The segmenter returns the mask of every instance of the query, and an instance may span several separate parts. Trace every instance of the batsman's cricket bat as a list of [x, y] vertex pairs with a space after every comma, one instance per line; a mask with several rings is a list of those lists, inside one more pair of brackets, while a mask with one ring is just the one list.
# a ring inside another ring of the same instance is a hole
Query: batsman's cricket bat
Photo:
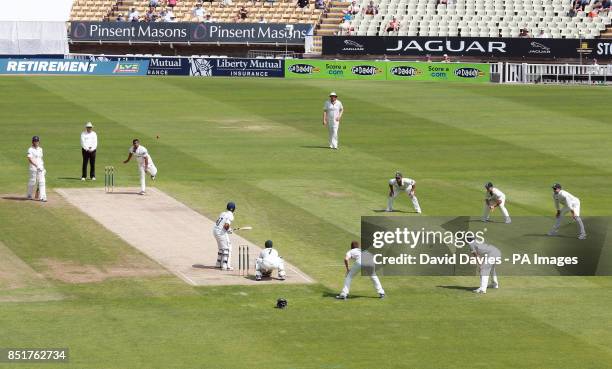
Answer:
[[233, 231], [242, 230], [252, 230], [252, 226], [246, 226], [242, 227], [234, 228]]
[[37, 200], [41, 199], [40, 198], [40, 192], [38, 184], [37, 185], [34, 198]]

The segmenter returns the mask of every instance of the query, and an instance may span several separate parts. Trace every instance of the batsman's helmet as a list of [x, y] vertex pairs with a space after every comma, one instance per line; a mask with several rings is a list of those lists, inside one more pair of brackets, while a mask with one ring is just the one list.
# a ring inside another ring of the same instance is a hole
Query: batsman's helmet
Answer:
[[277, 299], [276, 308], [283, 309], [285, 309], [287, 307], [288, 303], [286, 299], [284, 298], [279, 298]]
[[32, 142], [36, 142], [40, 141], [40, 140], [39, 136], [33, 136], [32, 138]]
[[236, 208], [236, 207], [235, 203], [230, 201], [231, 202], [228, 202], [226, 207], [227, 209], [228, 210], [234, 212]]
[[557, 183], [555, 183], [554, 185], [553, 183], [552, 189], [562, 189], [562, 188], [561, 184]]
[[402, 173], [400, 171], [396, 171], [395, 176], [396, 178], [401, 177], [402, 177]]
[[487, 182], [489, 183], [486, 183], [484, 187], [486, 188], [484, 189], [489, 189], [493, 187], [493, 186], [492, 182]]
[[267, 240], [265, 243], [265, 248], [272, 248], [273, 246], [273, 241], [271, 240]]

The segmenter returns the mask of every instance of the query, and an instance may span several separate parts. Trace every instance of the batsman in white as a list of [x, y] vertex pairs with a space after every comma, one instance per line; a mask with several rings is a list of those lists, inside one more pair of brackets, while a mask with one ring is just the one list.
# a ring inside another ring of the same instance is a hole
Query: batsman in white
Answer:
[[218, 248], [216, 267], [225, 270], [234, 270], [231, 266], [231, 257], [232, 245], [229, 236], [232, 232], [231, 225], [234, 219], [234, 213], [236, 209], [236, 206], [234, 202], [228, 202], [226, 206], [226, 210], [220, 214], [213, 228], [213, 234], [217, 242]]
[[335, 92], [331, 92], [329, 96], [331, 98], [325, 102], [323, 110], [323, 125], [328, 127], [329, 138], [328, 140], [329, 148], [334, 149], [338, 149], [338, 131], [341, 119], [344, 111], [342, 103], [337, 99], [337, 95]]
[[157, 168], [156, 168], [150, 155], [145, 147], [141, 145], [138, 139], [133, 139], [132, 145], [129, 149], [128, 153], [128, 157], [123, 163], [128, 163], [133, 156], [137, 156], [136, 157], [138, 164], [138, 168], [140, 175], [140, 190], [139, 194], [144, 195], [146, 190], [145, 173], [146, 171], [151, 175], [151, 179], [155, 180], [157, 172]]
[[485, 184], [486, 194], [483, 217], [484, 222], [489, 222], [489, 215], [491, 211], [498, 207], [502, 213], [506, 224], [511, 224], [511, 219], [509, 213], [505, 206], [506, 199], [505, 194], [498, 189], [490, 182]]
[[421, 209], [417, 198], [415, 192], [416, 183], [413, 179], [407, 178], [403, 178], [402, 173], [397, 171], [394, 178], [389, 180], [389, 191], [388, 204], [386, 210], [388, 212], [392, 212], [394, 200], [401, 192], [405, 192], [411, 200], [414, 208], [417, 213], [421, 213]]
[[37, 136], [32, 136], [32, 144], [27, 153], [27, 159], [29, 163], [29, 178], [27, 192], [27, 198], [32, 200], [35, 186], [38, 185], [39, 195], [39, 200], [43, 202], [47, 202], [46, 187], [46, 183], [45, 179], [46, 171], [44, 168], [43, 155], [43, 150], [40, 146], [40, 138]]
[[[348, 298], [351, 283], [354, 276], [361, 271], [362, 263], [362, 251], [358, 241], [351, 241], [351, 249], [345, 254], [344, 263], [346, 270], [346, 275], [343, 288], [340, 294], [336, 296], [336, 299], [340, 299], [344, 300]], [[372, 270], [370, 277], [380, 298], [385, 298], [385, 292], [377, 275], [376, 275], [374, 270]], [[354, 262], [352, 266], [349, 270], [349, 262], [352, 258]], [[369, 267], [373, 267], [373, 263], [372, 265]]]
[[261, 280], [263, 275], [264, 276], [269, 278], [274, 270], [278, 270], [278, 278], [281, 280], [285, 280], [286, 276], [283, 259], [279, 255], [278, 251], [273, 248], [273, 241], [268, 239], [265, 243], [265, 248], [261, 252], [256, 260], [256, 272], [255, 277], [257, 281]]
[[[573, 218], [577, 223], [579, 231], [578, 239], [586, 239], [586, 234], [584, 225], [580, 216], [580, 199], [562, 189], [562, 187], [559, 183], [555, 183], [552, 187], [553, 191], [553, 197], [556, 210], [556, 220], [553, 227], [548, 234], [550, 236], [556, 235], [560, 226], [562, 216], [569, 212], [571, 212]], [[564, 208], [560, 208], [562, 204]]]
[[482, 294], [486, 294], [490, 276], [492, 276], [493, 283], [489, 288], [497, 289], [499, 288], [499, 284], [495, 268], [495, 258], [501, 258], [501, 253], [499, 249], [492, 245], [476, 241], [473, 237], [467, 236], [466, 240], [470, 248], [471, 254], [476, 257], [484, 258], [484, 262], [479, 264], [480, 283], [480, 287], [472, 292]]

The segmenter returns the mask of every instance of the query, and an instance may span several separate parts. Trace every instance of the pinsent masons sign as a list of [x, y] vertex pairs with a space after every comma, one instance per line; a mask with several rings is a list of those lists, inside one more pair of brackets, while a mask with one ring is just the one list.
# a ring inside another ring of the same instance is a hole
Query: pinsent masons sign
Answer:
[[119, 42], [175, 42], [210, 43], [214, 42], [231, 43], [272, 43], [303, 44], [306, 36], [312, 35], [312, 25], [306, 24], [293, 24], [225, 23], [162, 23], [108, 22], [71, 22], [70, 37], [72, 41], [96, 41]]

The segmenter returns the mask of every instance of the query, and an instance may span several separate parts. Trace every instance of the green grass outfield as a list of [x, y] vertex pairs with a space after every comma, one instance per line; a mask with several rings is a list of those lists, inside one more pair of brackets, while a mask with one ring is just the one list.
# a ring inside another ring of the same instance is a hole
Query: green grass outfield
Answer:
[[[44, 149], [48, 188], [102, 186], [103, 165], [118, 167], [118, 185], [137, 185], [135, 164], [121, 165], [134, 136], [148, 148], [160, 172], [156, 186], [209, 217], [216, 217], [229, 199], [237, 202], [236, 223], [253, 225], [254, 231], [244, 235], [258, 244], [271, 237], [284, 257], [319, 281], [311, 286], [191, 287], [173, 276], [116, 278], [97, 283], [66, 283], [48, 276], [49, 283], [0, 290], [0, 297], [14, 302], [0, 302], [0, 347], [70, 347], [70, 364], [0, 364], [0, 368], [461, 368], [612, 368], [612, 277], [501, 277], [501, 289], [482, 296], [438, 285], [477, 286], [477, 278], [389, 277], [381, 279], [389, 297], [379, 301], [366, 278], [355, 279], [352, 293], [361, 298], [335, 301], [344, 276], [341, 261], [350, 241], [359, 237], [360, 215], [374, 215], [386, 205], [387, 182], [397, 168], [418, 181], [418, 194], [425, 215], [480, 215], [485, 181], [492, 180], [507, 194], [511, 215], [550, 215], [554, 214], [550, 185], [557, 181], [581, 198], [583, 215], [610, 215], [612, 204], [612, 121], [609, 110], [612, 89], [595, 87], [477, 85], [348, 81], [308, 81], [233, 79], [52, 77], [0, 78], [0, 194], [24, 194], [27, 179], [26, 152], [33, 134], [39, 135]], [[103, 267], [128, 258], [143, 259], [136, 251], [73, 208], [58, 200], [44, 204], [16, 201], [0, 201], [0, 242], [36, 271], [48, 275], [48, 260]], [[93, 121], [99, 136], [98, 182], [80, 183], [79, 133], [87, 120]], [[337, 152], [325, 149], [327, 132], [321, 125], [322, 105], [331, 90], [336, 90], [346, 109]], [[52, 294], [61, 300], [26, 303], [22, 297]], [[287, 297], [290, 307], [283, 312], [272, 308], [277, 297]], [[401, 197], [395, 207], [410, 211], [410, 202]]]

